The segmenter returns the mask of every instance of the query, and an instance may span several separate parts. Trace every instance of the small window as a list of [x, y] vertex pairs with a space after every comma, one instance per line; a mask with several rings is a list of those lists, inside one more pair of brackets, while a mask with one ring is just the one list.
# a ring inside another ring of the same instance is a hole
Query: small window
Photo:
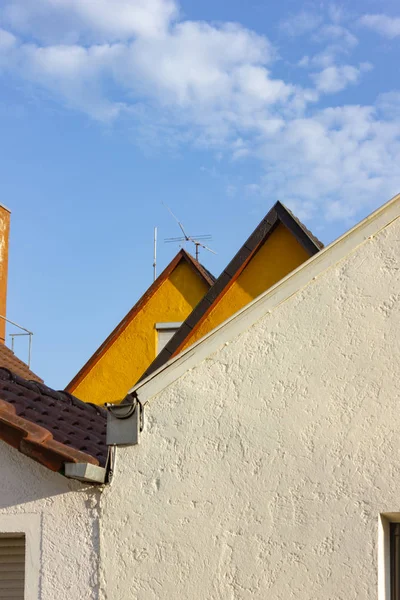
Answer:
[[6, 600], [24, 600], [25, 576], [25, 535], [18, 533], [9, 533], [5, 534], [0, 534], [0, 598]]
[[157, 354], [159, 354], [183, 323], [179, 322], [171, 322], [169, 323], [156, 323], [155, 327], [157, 331]]
[[390, 576], [391, 600], [400, 600], [400, 523], [390, 523]]

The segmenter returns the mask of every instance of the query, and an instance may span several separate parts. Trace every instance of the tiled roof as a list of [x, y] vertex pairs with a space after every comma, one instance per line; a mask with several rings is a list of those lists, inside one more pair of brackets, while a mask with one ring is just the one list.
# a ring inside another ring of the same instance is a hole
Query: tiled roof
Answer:
[[12, 350], [2, 343], [0, 343], [0, 367], [6, 368], [20, 376], [25, 378], [31, 380], [43, 383], [43, 380], [30, 370], [28, 366], [14, 354]]
[[65, 462], [88, 463], [105, 467], [107, 458], [106, 433], [106, 411], [98, 407], [81, 401], [68, 393], [55, 391], [41, 383], [26, 380], [5, 368], [0, 368], [0, 439], [54, 471], [61, 471]]
[[215, 276], [189, 253], [185, 250], [181, 248], [180, 254], [190, 263], [197, 269], [199, 273], [205, 280], [210, 286], [214, 284], [216, 280]]
[[209, 290], [154, 360], [140, 379], [139, 382], [158, 369], [172, 357], [177, 355], [183, 347], [185, 342], [192, 332], [212, 309], [262, 245], [272, 233], [277, 225], [281, 223], [289, 230], [308, 253], [311, 257], [324, 246], [282, 203], [278, 201], [259, 224]]
[[303, 230], [307, 235], [315, 244], [315, 245], [319, 247], [319, 249], [323, 249], [324, 248], [324, 244], [300, 221], [292, 211], [282, 204], [280, 203], [284, 208], [292, 217]]

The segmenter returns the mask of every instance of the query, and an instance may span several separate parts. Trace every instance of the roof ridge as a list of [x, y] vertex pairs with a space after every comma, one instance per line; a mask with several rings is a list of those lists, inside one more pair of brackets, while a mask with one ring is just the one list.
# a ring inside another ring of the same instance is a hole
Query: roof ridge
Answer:
[[38, 392], [39, 394], [43, 394], [60, 402], [75, 406], [83, 410], [92, 410], [102, 417], [106, 418], [107, 412], [106, 410], [92, 403], [86, 403], [82, 401], [68, 392], [54, 389], [49, 387], [45, 384], [32, 380], [27, 380], [5, 367], [0, 367], [0, 379], [5, 380], [5, 378], [1, 375], [7, 374], [7, 379], [22, 386], [27, 389]]
[[309, 237], [322, 249], [324, 248], [324, 244], [317, 238], [293, 212], [292, 210], [288, 208], [285, 204], [280, 201], [279, 201], [275, 204], [282, 206], [292, 217]]
[[203, 277], [207, 280], [210, 285], [214, 284], [216, 280], [215, 276], [201, 263], [196, 259], [193, 255], [183, 248], [180, 251], [185, 258], [188, 258], [191, 263], [200, 271], [202, 271]]
[[289, 230], [310, 256], [321, 250], [321, 244], [304, 226], [281, 202], [277, 201], [262, 219], [225, 268], [212, 286], [172, 337], [142, 375], [139, 381], [144, 379], [181, 350], [187, 338], [210, 310], [215, 306], [215, 302], [223, 295], [233, 279], [239, 275], [260, 248], [280, 223]]

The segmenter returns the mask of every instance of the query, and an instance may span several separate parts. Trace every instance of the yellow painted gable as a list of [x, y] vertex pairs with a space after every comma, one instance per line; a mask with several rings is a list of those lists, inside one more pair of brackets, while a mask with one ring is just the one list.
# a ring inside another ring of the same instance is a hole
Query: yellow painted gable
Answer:
[[208, 333], [276, 283], [308, 259], [310, 255], [283, 224], [279, 224], [278, 226], [245, 267], [236, 280], [233, 281], [222, 297], [217, 298], [214, 304], [203, 320], [197, 325], [186, 339], [184, 345], [178, 350], [180, 351], [188, 347]]
[[210, 285], [183, 259], [172, 272], [148, 299], [112, 343], [100, 356], [83, 377], [69, 385], [67, 390], [84, 401], [100, 404], [107, 402], [117, 402], [124, 398], [129, 390], [155, 358], [157, 349], [157, 332], [155, 328], [156, 323], [180, 322], [184, 321], [208, 290]]

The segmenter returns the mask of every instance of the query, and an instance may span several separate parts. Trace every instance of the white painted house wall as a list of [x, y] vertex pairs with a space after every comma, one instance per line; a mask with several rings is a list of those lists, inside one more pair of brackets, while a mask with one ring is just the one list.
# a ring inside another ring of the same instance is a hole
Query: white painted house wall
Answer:
[[[115, 479], [102, 495], [101, 544], [101, 582], [111, 600], [209, 600], [289, 600], [363, 600], [378, 598], [378, 526], [380, 513], [400, 511], [400, 424], [398, 383], [400, 379], [400, 223], [398, 218], [379, 231], [379, 216], [374, 238], [342, 243], [352, 251], [342, 258], [339, 251], [329, 249], [302, 268], [301, 290], [268, 307], [268, 294], [253, 310], [265, 309], [259, 320], [224, 346], [224, 336], [235, 327], [231, 323], [191, 352], [204, 359], [186, 372], [190, 351], [153, 380], [173, 382], [151, 399], [146, 408], [146, 427], [139, 446], [118, 449]], [[183, 372], [175, 382], [168, 373], [181, 368]], [[213, 347], [213, 353], [206, 357], [206, 347]], [[314, 265], [322, 265], [314, 278]], [[385, 598], [385, 589], [380, 585], [381, 599]]]
[[26, 534], [26, 573], [25, 600], [96, 600], [100, 597], [98, 576], [99, 544], [98, 506], [100, 495], [99, 487], [86, 486], [50, 471], [0, 441], [0, 533], [9, 532], [21, 532]]

